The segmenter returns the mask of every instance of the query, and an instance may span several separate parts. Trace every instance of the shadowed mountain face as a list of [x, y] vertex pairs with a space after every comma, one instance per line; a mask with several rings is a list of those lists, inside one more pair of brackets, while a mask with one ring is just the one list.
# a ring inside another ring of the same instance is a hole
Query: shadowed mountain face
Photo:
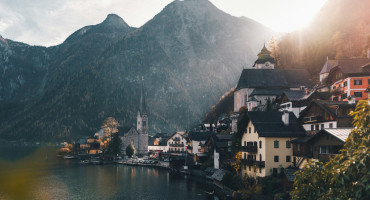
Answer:
[[[233, 17], [219, 10], [209, 2], [204, 0], [173, 1], [151, 20], [138, 29], [131, 28], [122, 19], [115, 15], [109, 15], [103, 23], [93, 26], [87, 26], [73, 33], [63, 44], [48, 48], [42, 48], [52, 56], [45, 65], [44, 86], [38, 92], [19, 100], [31, 99], [22, 102], [22, 106], [14, 105], [1, 116], [0, 133], [2, 138], [26, 138], [40, 140], [48, 140], [91, 135], [98, 129], [106, 117], [113, 116], [124, 126], [135, 125], [139, 105], [141, 77], [144, 77], [150, 132], [171, 132], [177, 129], [185, 129], [200, 121], [205, 112], [215, 103], [224, 92], [235, 85], [243, 66], [253, 62], [265, 39], [269, 39], [272, 34], [270, 30], [249, 19]], [[9, 100], [15, 96], [9, 95]]]

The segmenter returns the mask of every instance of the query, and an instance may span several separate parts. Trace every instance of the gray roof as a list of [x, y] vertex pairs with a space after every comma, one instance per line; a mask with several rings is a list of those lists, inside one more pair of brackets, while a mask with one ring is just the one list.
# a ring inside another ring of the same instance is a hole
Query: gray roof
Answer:
[[217, 180], [218, 181], [222, 181], [223, 177], [225, 174], [225, 173], [222, 169], [218, 169], [218, 170], [214, 172], [214, 174], [210, 177], [213, 179]]
[[212, 133], [213, 135], [213, 132], [196, 132], [192, 131], [190, 132], [189, 132], [188, 136], [190, 140], [199, 141], [205, 141], [209, 138]]
[[254, 89], [250, 95], [250, 97], [257, 95], [270, 96], [278, 96], [282, 94], [283, 92], [283, 90], [279, 90], [263, 89]]
[[330, 134], [334, 136], [344, 142], [345, 142], [345, 141], [348, 137], [351, 132], [354, 128], [349, 127], [347, 128], [339, 128], [325, 129], [323, 130]]
[[310, 76], [307, 70], [301, 69], [244, 69], [241, 75], [237, 86], [236, 91], [243, 88], [252, 88], [275, 89], [280, 89], [297, 88], [301, 86], [309, 87], [312, 83]]
[[287, 98], [291, 101], [297, 101], [306, 99], [310, 97], [314, 92], [315, 91], [312, 91], [306, 94], [307, 93], [303, 90], [286, 90], [283, 92]]
[[257, 131], [259, 137], [305, 137], [305, 129], [297, 122], [297, 118], [293, 113], [289, 113], [289, 124], [285, 125], [282, 120], [282, 113], [275, 111], [254, 111], [250, 112], [247, 112], [246, 119], [248, 123], [250, 120]]
[[335, 67], [339, 67], [345, 73], [356, 73], [363, 72], [363, 71], [362, 67], [367, 64], [370, 63], [370, 60], [367, 58], [352, 58], [348, 59], [344, 59], [332, 60], [327, 60], [322, 69], [320, 73], [320, 74], [325, 73], [329, 73], [331, 69], [332, 69]]

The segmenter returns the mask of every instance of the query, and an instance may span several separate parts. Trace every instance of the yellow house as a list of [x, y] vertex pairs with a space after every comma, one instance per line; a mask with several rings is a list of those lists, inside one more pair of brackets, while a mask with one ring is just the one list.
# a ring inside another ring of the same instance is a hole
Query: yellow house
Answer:
[[305, 131], [303, 127], [295, 121], [298, 120], [292, 112], [269, 112], [256, 111], [252, 112], [248, 112], [244, 120], [247, 125], [242, 137], [241, 152], [242, 150], [242, 175], [250, 177], [263, 177], [279, 173], [285, 168], [289, 166], [293, 166], [293, 153], [291, 141], [296, 138], [305, 136]]

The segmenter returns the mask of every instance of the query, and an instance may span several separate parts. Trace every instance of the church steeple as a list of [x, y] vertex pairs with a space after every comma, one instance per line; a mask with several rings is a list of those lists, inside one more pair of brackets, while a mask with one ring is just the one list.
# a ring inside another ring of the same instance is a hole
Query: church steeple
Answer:
[[139, 111], [140, 115], [144, 115], [145, 113], [145, 116], [147, 112], [146, 109], [145, 96], [144, 89], [144, 79], [142, 76], [141, 92], [140, 100]]
[[256, 69], [274, 69], [274, 66], [276, 62], [274, 58], [271, 56], [271, 52], [266, 48], [265, 43], [260, 53], [257, 54], [258, 58], [255, 62], [253, 66]]
[[137, 117], [137, 130], [139, 133], [140, 134], [148, 134], [148, 117], [146, 107], [145, 97], [144, 86], [144, 79], [142, 76], [141, 90], [138, 114]]

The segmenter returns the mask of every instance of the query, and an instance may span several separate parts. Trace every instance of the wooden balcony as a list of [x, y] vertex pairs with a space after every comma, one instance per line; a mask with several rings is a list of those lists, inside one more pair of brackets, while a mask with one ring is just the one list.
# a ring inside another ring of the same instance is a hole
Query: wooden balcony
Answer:
[[184, 144], [171, 144], [170, 142], [169, 146], [172, 147], [184, 147]]
[[253, 153], [257, 153], [258, 149], [257, 146], [241, 146], [241, 151], [244, 152]]
[[264, 168], [265, 166], [265, 161], [259, 161], [247, 159], [241, 159], [241, 163], [245, 165], [252, 166], [254, 166]]

